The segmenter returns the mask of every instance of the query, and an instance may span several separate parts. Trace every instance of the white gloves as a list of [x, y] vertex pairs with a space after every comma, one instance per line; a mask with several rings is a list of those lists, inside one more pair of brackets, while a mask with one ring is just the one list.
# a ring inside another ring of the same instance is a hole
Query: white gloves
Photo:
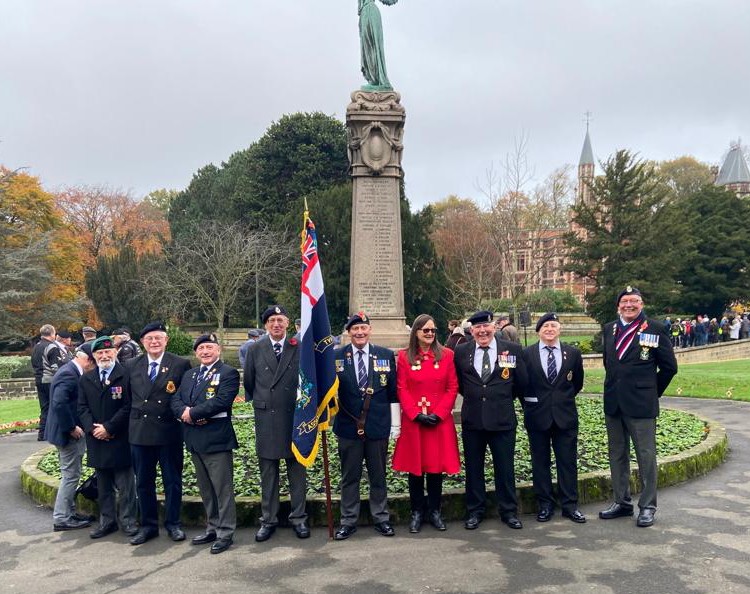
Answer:
[[392, 441], [396, 439], [400, 436], [401, 430], [401, 412], [399, 403], [390, 403], [391, 417], [391, 423], [390, 434], [389, 436]]

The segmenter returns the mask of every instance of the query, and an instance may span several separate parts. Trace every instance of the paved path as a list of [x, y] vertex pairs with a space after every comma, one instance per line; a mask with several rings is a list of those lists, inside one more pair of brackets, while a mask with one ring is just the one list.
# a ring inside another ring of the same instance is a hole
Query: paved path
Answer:
[[168, 541], [164, 536], [139, 547], [132, 547], [120, 532], [99, 541], [89, 540], [87, 531], [52, 533], [50, 510], [37, 507], [21, 491], [17, 472], [21, 461], [39, 448], [34, 434], [0, 437], [0, 592], [40, 594], [125, 592], [143, 594], [250, 592], [492, 592], [576, 594], [583, 593], [652, 594], [694, 592], [730, 594], [750, 591], [750, 403], [668, 398], [667, 404], [715, 419], [727, 428], [732, 450], [726, 463], [705, 477], [660, 491], [657, 522], [653, 528], [638, 529], [630, 518], [603, 522], [595, 517], [601, 503], [582, 507], [590, 522], [579, 526], [557, 516], [549, 523], [539, 525], [532, 516], [523, 516], [525, 529], [514, 532], [495, 520], [485, 521], [477, 531], [466, 531], [460, 522], [451, 522], [446, 533], [438, 533], [427, 525], [419, 535], [410, 535], [400, 526], [395, 538], [386, 539], [365, 526], [347, 542], [328, 542], [325, 529], [316, 528], [308, 541], [299, 541], [289, 529], [279, 530], [268, 543], [255, 544], [252, 529], [239, 529], [234, 547], [220, 556], [209, 555], [207, 548]]

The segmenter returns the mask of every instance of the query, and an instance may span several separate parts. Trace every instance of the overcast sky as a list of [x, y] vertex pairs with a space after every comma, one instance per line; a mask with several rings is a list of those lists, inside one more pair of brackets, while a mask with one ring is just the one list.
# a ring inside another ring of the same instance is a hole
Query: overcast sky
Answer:
[[[478, 198], [477, 182], [493, 162], [497, 165], [522, 133], [528, 135], [528, 159], [539, 182], [557, 166], [578, 162], [585, 130], [583, 112], [592, 111], [591, 136], [595, 157], [601, 161], [620, 148], [629, 148], [650, 159], [666, 159], [686, 154], [717, 165], [733, 140], [750, 137], [750, 0], [401, 0], [396, 6], [382, 6], [388, 74], [407, 111], [404, 157], [407, 194], [414, 208], [451, 194]], [[343, 120], [350, 93], [364, 83], [360, 71], [356, 0], [2, 0], [0, 31], [0, 162], [11, 168], [26, 167], [50, 190], [77, 184], [104, 184], [142, 196], [157, 188], [183, 189], [199, 167], [222, 161], [259, 138], [270, 124], [286, 113], [318, 110]]]

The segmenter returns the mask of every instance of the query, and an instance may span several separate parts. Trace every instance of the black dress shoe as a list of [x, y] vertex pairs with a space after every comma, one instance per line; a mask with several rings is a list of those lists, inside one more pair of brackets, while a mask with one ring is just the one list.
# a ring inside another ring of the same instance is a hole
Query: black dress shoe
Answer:
[[445, 531], [447, 528], [441, 516], [440, 511], [436, 510], [430, 512], [429, 517], [430, 522], [433, 527], [440, 531]]
[[633, 516], [633, 506], [619, 503], [613, 503], [610, 507], [605, 510], [599, 512], [599, 518], [604, 520], [630, 516]]
[[74, 519], [80, 521], [86, 521], [90, 523], [94, 522], [96, 520], [96, 516], [89, 514], [87, 514], [76, 512], [72, 515], [72, 519]]
[[186, 539], [186, 535], [184, 531], [178, 527], [168, 529], [168, 534], [171, 540], [175, 542], [183, 541]]
[[554, 514], [553, 508], [548, 507], [541, 507], [538, 511], [536, 518], [537, 522], [546, 522], [550, 520]]
[[469, 530], [473, 530], [478, 528], [483, 519], [482, 515], [476, 514], [470, 514], [468, 518], [465, 521], [465, 528]]
[[215, 541], [217, 537], [215, 532], [211, 531], [212, 532], [206, 532], [203, 534], [196, 536], [191, 539], [191, 543], [194, 545], [199, 545], [211, 543]]
[[638, 527], [648, 527], [652, 526], [655, 520], [655, 510], [651, 508], [645, 508], [640, 510], [636, 523]]
[[308, 525], [306, 521], [293, 525], [293, 529], [299, 539], [305, 539], [310, 537], [310, 530]]
[[262, 524], [256, 533], [255, 538], [256, 542], [263, 542], [268, 540], [273, 534], [275, 532], [276, 526], [267, 524]]
[[384, 536], [388, 536], [388, 537], [392, 536], [396, 533], [393, 528], [389, 522], [385, 521], [383, 522], [379, 522], [374, 525], [374, 529], [379, 533]]
[[502, 518], [502, 522], [508, 526], [513, 529], [522, 529], [523, 526], [520, 520], [514, 515], [510, 515]]
[[339, 540], [339, 541], [348, 539], [352, 535], [357, 531], [356, 525], [341, 525], [334, 535], [334, 540]]
[[122, 528], [122, 532], [123, 531], [125, 535], [133, 537], [134, 536], [139, 532], [139, 528], [134, 525], [126, 527]]
[[93, 539], [98, 539], [106, 536], [119, 530], [115, 522], [103, 526], [100, 526], [92, 531], [91, 530], [90, 537]]
[[586, 519], [585, 515], [577, 509], [571, 511], [563, 510], [562, 512], [562, 516], [567, 518], [576, 523], [585, 523]]
[[157, 537], [159, 531], [150, 529], [140, 529], [129, 541], [131, 545], [139, 545]]
[[234, 539], [230, 538], [220, 538], [215, 541], [210, 548], [210, 554], [218, 554], [223, 552], [227, 550], [231, 545]]
[[411, 517], [409, 527], [409, 532], [414, 534], [420, 532], [421, 527], [423, 519], [423, 515], [421, 511], [413, 511]]
[[83, 528], [87, 527], [91, 525], [91, 521], [87, 520], [78, 520], [73, 516], [68, 520], [63, 522], [55, 523], [54, 526], [54, 531], [63, 531], [74, 530]]

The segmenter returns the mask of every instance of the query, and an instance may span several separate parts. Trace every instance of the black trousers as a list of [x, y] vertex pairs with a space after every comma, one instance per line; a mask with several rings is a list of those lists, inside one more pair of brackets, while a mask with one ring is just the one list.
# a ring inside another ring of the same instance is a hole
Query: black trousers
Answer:
[[440, 511], [441, 507], [441, 502], [443, 479], [442, 473], [427, 473], [424, 475], [416, 475], [409, 473], [408, 480], [411, 508], [412, 512], [425, 512], [425, 478], [427, 489], [427, 512]]
[[161, 469], [165, 499], [165, 526], [168, 530], [180, 527], [180, 518], [182, 494], [182, 477], [184, 458], [182, 442], [153, 446], [131, 445], [133, 465], [135, 471], [138, 500], [140, 511], [140, 523], [143, 528], [158, 531], [158, 509], [156, 489], [157, 463]]
[[554, 422], [549, 429], [540, 431], [528, 429], [528, 434], [531, 454], [533, 487], [539, 507], [555, 509], [555, 502], [551, 474], [551, 451], [554, 451], [557, 471], [559, 503], [563, 511], [572, 512], [577, 508], [577, 440], [578, 432], [577, 428], [569, 429], [561, 429]]
[[494, 431], [462, 429], [462, 435], [466, 475], [466, 504], [468, 514], [484, 515], [486, 508], [486, 494], [484, 464], [487, 447], [489, 447], [492, 457], [495, 479], [495, 488], [499, 514], [502, 519], [516, 514], [518, 505], [515, 484], [514, 461], [516, 428], [504, 431]]
[[35, 382], [40, 408], [40, 418], [38, 432], [40, 437], [44, 438], [46, 424], [50, 403], [50, 391], [51, 383], [42, 383], [40, 379]]

